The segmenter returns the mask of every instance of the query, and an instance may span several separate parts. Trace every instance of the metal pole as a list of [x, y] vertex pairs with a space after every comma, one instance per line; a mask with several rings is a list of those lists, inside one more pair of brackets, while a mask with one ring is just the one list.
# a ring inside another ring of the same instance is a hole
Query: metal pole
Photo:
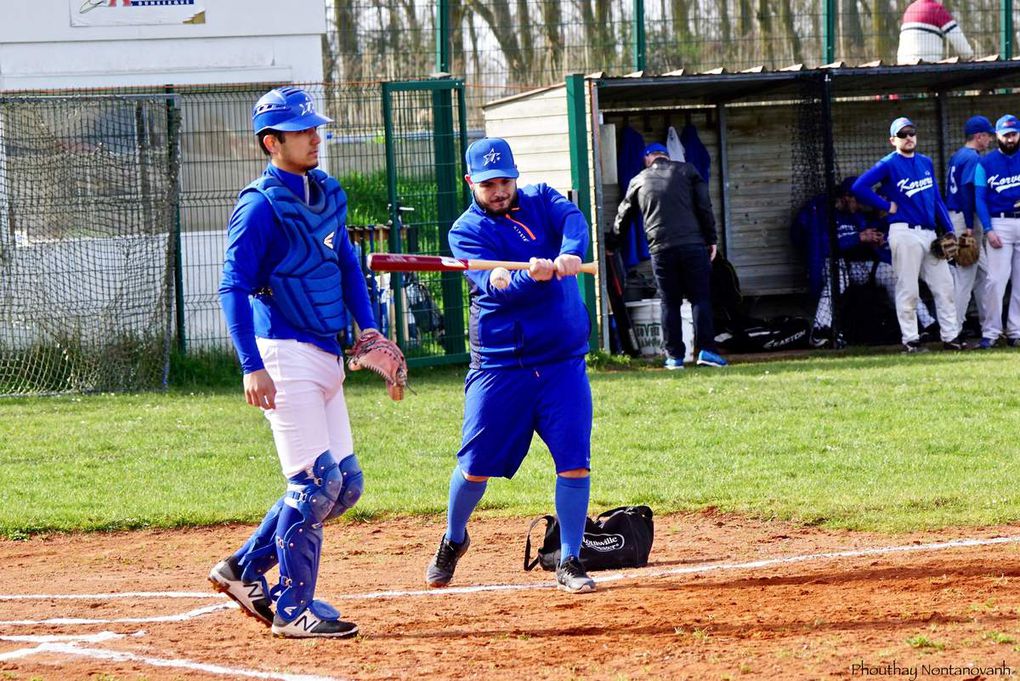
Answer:
[[[388, 198], [390, 217], [389, 250], [394, 253], [402, 252], [401, 236], [402, 223], [397, 188], [397, 170], [395, 150], [392, 98], [394, 94], [391, 83], [382, 83], [382, 89]], [[394, 321], [396, 343], [403, 348], [406, 342], [404, 323], [403, 277], [400, 273], [395, 272], [390, 274], [390, 287], [393, 298], [392, 303], [395, 314]]]
[[716, 104], [717, 128], [717, 144], [719, 152], [719, 174], [720, 210], [721, 224], [718, 237], [719, 241], [718, 247], [722, 255], [727, 256], [727, 232], [731, 223], [729, 194], [730, 178], [730, 172], [728, 150], [728, 135], [727, 110], [725, 104]]
[[1013, 26], [1013, 0], [1000, 0], [1000, 59], [1007, 60], [1013, 58], [1014, 29]]
[[601, 138], [602, 134], [602, 117], [599, 108], [599, 95], [598, 81], [594, 81], [591, 88], [591, 103], [590, 120], [592, 127], [592, 134], [594, 193], [596, 226], [595, 230], [595, 257], [599, 265], [597, 305], [597, 316], [600, 321], [601, 349], [608, 354], [611, 350], [607, 285], [605, 273], [607, 271], [606, 260], [604, 218], [604, 199]]
[[635, 71], [643, 71], [646, 67], [646, 35], [644, 5], [644, 0], [633, 0], [633, 15], [632, 22], [634, 39], [633, 40], [633, 63]]
[[832, 308], [832, 334], [831, 347], [837, 347], [841, 322], [838, 303], [843, 298], [839, 287], [840, 279], [840, 261], [838, 253], [838, 231], [834, 203], [836, 190], [835, 171], [835, 150], [832, 132], [832, 74], [826, 71], [821, 80], [821, 124], [823, 148], [823, 165], [827, 213], [827, 225], [830, 241], [829, 273]]
[[837, 8], [837, 0], [825, 0], [823, 4], [823, 52], [822, 59], [825, 64], [833, 63], [835, 59], [836, 26]]
[[440, 73], [451, 73], [451, 23], [450, 0], [439, 0], [436, 4], [435, 17], [436, 49], [436, 70]]
[[[175, 190], [174, 214], [173, 257], [174, 274], [175, 318], [177, 345], [177, 349], [182, 356], [186, 351], [187, 344], [184, 308], [183, 282], [182, 241], [179, 186]], [[178, 146], [178, 133], [179, 129], [173, 85], [165, 85], [167, 125], [168, 130], [167, 141], [167, 150], [169, 167], [173, 168], [177, 162]], [[175, 172], [175, 181], [179, 182], [179, 175]]]
[[[588, 160], [589, 149], [587, 131], [585, 77], [579, 74], [571, 74], [566, 77], [566, 89], [571, 170], [571, 182], [576, 198], [577, 204], [590, 226], [592, 224], [590, 170]], [[590, 277], [578, 277], [578, 283], [587, 306], [591, 324], [591, 331], [589, 339], [589, 349], [598, 350], [598, 328], [595, 316], [595, 298], [594, 283]], [[593, 257], [593, 250], [590, 241], [588, 249], [584, 256], [584, 261], [590, 261]]]

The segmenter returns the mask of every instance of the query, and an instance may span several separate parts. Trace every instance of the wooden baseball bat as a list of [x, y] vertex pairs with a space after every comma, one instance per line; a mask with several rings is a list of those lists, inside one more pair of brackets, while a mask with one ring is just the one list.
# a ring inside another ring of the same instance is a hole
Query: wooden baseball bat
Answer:
[[[373, 253], [368, 256], [367, 261], [368, 267], [374, 271], [406, 272], [421, 271], [453, 271], [476, 270], [492, 270], [498, 267], [502, 267], [508, 270], [528, 270], [529, 262], [470, 259], [461, 259], [448, 256], [436, 256], [384, 253]], [[581, 272], [597, 275], [598, 267], [596, 261], [581, 264]]]

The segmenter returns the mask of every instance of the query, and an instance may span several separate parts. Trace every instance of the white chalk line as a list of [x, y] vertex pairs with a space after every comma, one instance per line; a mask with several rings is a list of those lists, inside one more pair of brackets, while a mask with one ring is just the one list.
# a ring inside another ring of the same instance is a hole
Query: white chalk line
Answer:
[[143, 617], [103, 618], [54, 618], [39, 620], [20, 620], [0, 621], [0, 626], [70, 625], [84, 625], [117, 623], [126, 624], [161, 623], [183, 622], [188, 620], [195, 619], [214, 612], [238, 607], [234, 602], [226, 602], [195, 609], [184, 613]]
[[[985, 539], [961, 539], [935, 543], [859, 549], [782, 557], [745, 562], [728, 562], [686, 566], [660, 570], [629, 571], [613, 574], [592, 576], [597, 583], [606, 583], [629, 579], [642, 579], [737, 570], [748, 570], [820, 560], [831, 560], [903, 553], [936, 551], [1012, 543], [1020, 543], [1020, 536]], [[340, 595], [337, 600], [378, 599], [417, 596], [443, 596], [484, 592], [517, 591], [555, 588], [555, 584], [551, 582], [511, 585], [502, 584], [406, 591], [384, 591], [361, 594]]]
[[48, 653], [83, 656], [95, 659], [116, 662], [133, 662], [158, 667], [184, 669], [203, 672], [216, 675], [285, 681], [341, 681], [335, 677], [267, 672], [229, 667], [212, 664], [195, 662], [183, 659], [169, 659], [144, 656], [128, 652], [79, 647], [73, 643], [55, 642], [45, 642], [36, 647], [17, 650], [0, 654], [0, 662], [10, 660], [23, 658], [33, 655]]
[[[642, 579], [726, 571], [750, 570], [805, 562], [844, 559], [903, 553], [927, 552], [1015, 543], [1020, 543], [1019, 535], [984, 539], [972, 538], [930, 543], [879, 547], [796, 555], [744, 562], [726, 562], [684, 566], [660, 570], [639, 569], [592, 577], [598, 583], [607, 583], [630, 579]], [[555, 588], [555, 584], [550, 581], [525, 584], [496, 584], [436, 589], [379, 591], [359, 594], [337, 595], [336, 600], [369, 600], [408, 597], [437, 597], [486, 592], [519, 591]], [[41, 600], [64, 599], [103, 600], [128, 597], [147, 598], [202, 598], [225, 599], [224, 594], [196, 592], [135, 592], [131, 593], [89, 594], [42, 594], [0, 595], [0, 600]], [[184, 621], [222, 609], [238, 607], [232, 601], [191, 611], [181, 615], [141, 618], [75, 620], [13, 621], [0, 621], [0, 625], [38, 624], [42, 623], [95, 624], [112, 622], [131, 623]]]
[[97, 594], [60, 594], [42, 595], [38, 594], [6, 595], [0, 594], [0, 601], [33, 600], [97, 600], [157, 598], [170, 599], [193, 599], [226, 598], [222, 594], [207, 592], [186, 592], [169, 591], [165, 592], [124, 592]]

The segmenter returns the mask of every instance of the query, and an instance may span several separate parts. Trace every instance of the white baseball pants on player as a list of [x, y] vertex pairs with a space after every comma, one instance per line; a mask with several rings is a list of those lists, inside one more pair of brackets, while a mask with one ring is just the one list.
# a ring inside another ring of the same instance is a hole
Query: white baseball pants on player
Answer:
[[[987, 258], [984, 250], [983, 229], [975, 216], [972, 232], [981, 247], [978, 263], [965, 267], [954, 265], [951, 269], [954, 280], [954, 298], [956, 306], [958, 322], [962, 328], [971, 299], [973, 293], [980, 320], [984, 318], [983, 308], [984, 302], [983, 290], [985, 285], [987, 266]], [[962, 234], [967, 228], [962, 212], [951, 211], [950, 215], [957, 235]]]
[[893, 268], [897, 276], [896, 291], [896, 307], [903, 343], [919, 340], [916, 312], [919, 295], [919, 277], [923, 278], [933, 295], [942, 341], [953, 341], [960, 333], [954, 297], [954, 285], [948, 262], [931, 255], [930, 246], [936, 235], [934, 230], [912, 228], [906, 223], [898, 222], [890, 224], [889, 239]]
[[289, 478], [312, 466], [319, 455], [328, 450], [338, 462], [354, 452], [349, 417], [343, 393], [344, 370], [340, 358], [311, 344], [289, 339], [282, 340], [261, 338], [255, 339], [266, 369], [276, 386], [276, 409], [263, 411], [270, 424], [284, 476]]
[[982, 318], [982, 337], [994, 340], [998, 339], [1002, 334], [1002, 314], [1003, 300], [1007, 283], [1011, 280], [1013, 285], [1010, 300], [1006, 331], [1006, 336], [1011, 339], [1020, 338], [1020, 218], [992, 218], [992, 227], [1003, 243], [1001, 248], [992, 248], [985, 239], [985, 255], [987, 259], [987, 271], [983, 297], [985, 314]]

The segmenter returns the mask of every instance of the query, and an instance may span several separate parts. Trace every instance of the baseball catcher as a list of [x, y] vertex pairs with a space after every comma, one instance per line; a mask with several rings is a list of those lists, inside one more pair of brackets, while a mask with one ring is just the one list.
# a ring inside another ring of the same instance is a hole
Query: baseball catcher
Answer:
[[959, 247], [957, 239], [953, 232], [947, 232], [932, 241], [930, 248], [933, 255], [938, 258], [946, 260], [952, 260], [956, 257]]
[[399, 347], [376, 330], [370, 329], [363, 333], [353, 348], [347, 364], [351, 370], [369, 369], [384, 379], [390, 398], [397, 402], [403, 398], [407, 380], [407, 368], [406, 361]]
[[963, 233], [956, 239], [956, 252], [954, 256], [954, 260], [957, 265], [961, 267], [968, 267], [974, 264], [978, 261], [980, 253], [980, 248], [977, 240], [971, 233]]

